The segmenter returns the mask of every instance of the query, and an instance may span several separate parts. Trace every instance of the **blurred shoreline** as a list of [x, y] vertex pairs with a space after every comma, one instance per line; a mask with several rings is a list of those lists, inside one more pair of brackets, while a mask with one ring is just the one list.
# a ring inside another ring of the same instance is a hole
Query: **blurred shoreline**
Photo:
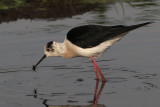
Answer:
[[73, 17], [71, 16], [82, 14], [89, 11], [93, 10], [100, 5], [105, 3], [109, 3], [115, 1], [113, 0], [93, 0], [95, 1], [87, 0], [49, 0], [4, 0], [0, 1], [0, 23], [4, 22], [15, 21], [19, 19], [48, 19], [57, 20], [55, 19], [60, 18]]

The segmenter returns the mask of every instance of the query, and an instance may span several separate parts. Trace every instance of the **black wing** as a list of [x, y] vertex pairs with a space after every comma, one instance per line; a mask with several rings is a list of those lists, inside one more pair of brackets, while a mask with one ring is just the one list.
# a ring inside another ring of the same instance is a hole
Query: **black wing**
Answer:
[[67, 34], [67, 39], [73, 43], [74, 44], [80, 47], [85, 48], [90, 48], [96, 46], [105, 41], [115, 38], [115, 37], [121, 35], [119, 34], [125, 33], [140, 27], [151, 23], [152, 22], [146, 22], [148, 23], [137, 24], [139, 25], [125, 26], [121, 25], [115, 26], [109, 26], [93, 25], [86, 25], [77, 27], [70, 30]]

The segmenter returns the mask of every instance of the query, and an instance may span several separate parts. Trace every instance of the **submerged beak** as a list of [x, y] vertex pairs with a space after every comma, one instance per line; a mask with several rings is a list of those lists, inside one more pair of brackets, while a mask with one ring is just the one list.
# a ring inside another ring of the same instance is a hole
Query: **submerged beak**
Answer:
[[32, 70], [36, 71], [34, 70], [36, 70], [36, 66], [44, 59], [46, 58], [46, 55], [44, 55], [37, 63], [36, 65], [33, 65]]

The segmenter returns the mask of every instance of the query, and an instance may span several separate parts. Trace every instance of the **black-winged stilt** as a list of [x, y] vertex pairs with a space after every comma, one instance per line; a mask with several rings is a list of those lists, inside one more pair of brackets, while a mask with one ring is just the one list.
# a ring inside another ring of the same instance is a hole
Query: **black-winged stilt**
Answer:
[[51, 56], [60, 56], [65, 58], [82, 57], [86, 57], [92, 59], [95, 72], [97, 80], [99, 80], [99, 76], [98, 73], [99, 73], [102, 79], [102, 81], [106, 81], [106, 80], [97, 64], [94, 58], [100, 57], [112, 44], [119, 40], [124, 36], [130, 31], [135, 29], [146, 25], [151, 23], [153, 22], [148, 22], [144, 23], [135, 25], [127, 26], [120, 25], [114, 26], [110, 26], [92, 25], [87, 25], [76, 27], [72, 29], [67, 33], [67, 37], [65, 39], [63, 43], [59, 43], [54, 41], [48, 42], [44, 48], [44, 55], [36, 65], [33, 65], [33, 69], [34, 71], [36, 70], [36, 66], [45, 58]]

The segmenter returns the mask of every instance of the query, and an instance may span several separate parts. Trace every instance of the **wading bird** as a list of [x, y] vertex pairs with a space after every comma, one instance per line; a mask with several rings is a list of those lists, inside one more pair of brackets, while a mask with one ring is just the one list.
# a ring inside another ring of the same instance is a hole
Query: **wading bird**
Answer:
[[99, 57], [114, 43], [119, 40], [124, 36], [131, 31], [135, 29], [152, 23], [153, 22], [148, 22], [144, 23], [135, 25], [127, 26], [120, 25], [114, 26], [110, 26], [92, 25], [87, 25], [76, 27], [72, 29], [68, 32], [66, 37], [63, 43], [59, 43], [54, 41], [48, 42], [44, 47], [44, 55], [36, 65], [33, 65], [33, 69], [34, 71], [36, 70], [36, 66], [44, 59], [47, 57], [52, 56], [60, 56], [64, 58], [65, 58], [84, 57], [92, 59], [93, 65], [94, 67], [97, 80], [99, 80], [99, 76], [98, 73], [100, 74], [102, 81], [106, 81], [106, 80], [97, 64], [96, 63], [95, 58]]

